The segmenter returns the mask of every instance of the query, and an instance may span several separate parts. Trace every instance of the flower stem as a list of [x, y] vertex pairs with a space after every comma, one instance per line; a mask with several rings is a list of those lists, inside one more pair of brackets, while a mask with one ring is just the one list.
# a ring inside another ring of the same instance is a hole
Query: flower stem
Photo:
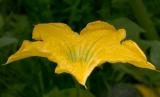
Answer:
[[78, 82], [74, 79], [76, 90], [76, 97], [80, 97], [80, 86]]

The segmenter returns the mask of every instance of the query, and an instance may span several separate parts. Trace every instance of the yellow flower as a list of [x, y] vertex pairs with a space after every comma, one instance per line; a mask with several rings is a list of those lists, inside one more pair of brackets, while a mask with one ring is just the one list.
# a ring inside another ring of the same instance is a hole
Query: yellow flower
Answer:
[[68, 73], [74, 76], [80, 84], [85, 85], [87, 79], [89, 75], [90, 75], [94, 68], [106, 62], [115, 63], [120, 62], [125, 63], [129, 63], [137, 67], [150, 69], [155, 70], [155, 66], [148, 62], [147, 63], [147, 59], [145, 55], [135, 42], [131, 40], [124, 40], [126, 36], [126, 33], [124, 29], [121, 29], [117, 30], [111, 25], [105, 22], [101, 21], [96, 21], [88, 24], [80, 33], [80, 35], [77, 33], [71, 30], [66, 24], [60, 23], [54, 23], [40, 24], [36, 25], [33, 31], [33, 39], [36, 41], [32, 41], [24, 40], [24, 41], [21, 47], [16, 53], [9, 57], [8, 61], [6, 62], [8, 63], [28, 57], [35, 56], [45, 57], [49, 59], [50, 61], [55, 62], [58, 64], [55, 70], [56, 73], [64, 73], [62, 72]]

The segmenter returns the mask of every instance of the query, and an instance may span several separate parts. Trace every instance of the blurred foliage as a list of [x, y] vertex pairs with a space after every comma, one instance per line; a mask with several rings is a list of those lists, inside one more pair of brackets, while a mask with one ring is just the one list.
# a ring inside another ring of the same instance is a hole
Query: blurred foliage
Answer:
[[[144, 85], [151, 88], [156, 94], [154, 95], [159, 95], [160, 93], [153, 88], [160, 88], [160, 73], [154, 71], [143, 69], [139, 69], [129, 65], [113, 64], [106, 63], [102, 66], [96, 68], [89, 78], [87, 82], [87, 89], [84, 89], [84, 87], [78, 85], [75, 80], [72, 76], [68, 74], [64, 74], [58, 75], [54, 73], [55, 63], [50, 62], [46, 59], [37, 57], [24, 59], [25, 60], [18, 61], [8, 65], [3, 65], [6, 61], [9, 55], [13, 54], [17, 50], [21, 44], [23, 40], [27, 39], [31, 39], [32, 30], [35, 24], [49, 22], [62, 22], [66, 23], [71, 26], [74, 30], [78, 32], [89, 22], [96, 20], [102, 20], [107, 21], [114, 25], [118, 28], [125, 28], [127, 31], [127, 39], [131, 39], [137, 42], [147, 55], [148, 59], [155, 64], [158, 69], [160, 68], [160, 43], [159, 39], [160, 31], [160, 6], [160, 0], [143, 0], [144, 8], [148, 14], [143, 15], [140, 17], [135, 13], [141, 13], [139, 9], [136, 8], [137, 5], [132, 5], [129, 0], [0, 0], [0, 67], [0, 97], [146, 97], [137, 88], [136, 90], [135, 84], [139, 84]], [[152, 25], [155, 30], [156, 36], [150, 39], [149, 35], [152, 34], [146, 27], [151, 27], [147, 25]], [[139, 20], [139, 18], [146, 18], [153, 23], [151, 24], [147, 24], [143, 21]]]

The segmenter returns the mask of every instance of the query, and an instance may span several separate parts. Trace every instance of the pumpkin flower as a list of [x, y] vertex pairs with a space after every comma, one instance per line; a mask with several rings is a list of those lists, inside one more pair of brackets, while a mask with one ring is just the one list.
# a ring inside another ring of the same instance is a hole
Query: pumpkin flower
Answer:
[[137, 67], [142, 68], [146, 68], [154, 70], [156, 70], [154, 66], [151, 63], [147, 62], [147, 59], [145, 55], [141, 49], [140, 49], [136, 43], [131, 40], [124, 40], [126, 36], [126, 32], [125, 29], [122, 29], [116, 30], [115, 27], [106, 22], [100, 21], [96, 21], [94, 22], [88, 23], [87, 25], [79, 34], [71, 30], [71, 28], [65, 24], [61, 23], [47, 23], [35, 25], [33, 32], [32, 37], [34, 41], [30, 41], [26, 40], [25, 39], [20, 48], [16, 53], [10, 56], [7, 62], [7, 64], [24, 58], [35, 56], [44, 57], [53, 62], [57, 63], [57, 68], [56, 66], [55, 72], [59, 74], [62, 73], [68, 73], [74, 76], [75, 78], [80, 84], [85, 86], [86, 81], [89, 75], [90, 75], [94, 68], [106, 62], [115, 63], [119, 62], [124, 63], [129, 63]]

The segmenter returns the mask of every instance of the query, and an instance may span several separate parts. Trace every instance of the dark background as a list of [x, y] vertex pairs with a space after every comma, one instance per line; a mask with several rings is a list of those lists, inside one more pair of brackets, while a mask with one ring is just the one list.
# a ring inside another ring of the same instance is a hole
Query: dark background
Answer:
[[[147, 56], [148, 60], [152, 63], [159, 69], [160, 65], [160, 41], [159, 43], [160, 35], [160, 0], [0, 0], [0, 97], [160, 97], [160, 73], [153, 71], [145, 69], [140, 69], [130, 65], [126, 65], [118, 63], [114, 64], [105, 63], [101, 67], [97, 67], [92, 73], [87, 81], [87, 89], [81, 86], [74, 80], [72, 76], [68, 74], [64, 74], [58, 75], [54, 73], [54, 69], [56, 66], [56, 64], [51, 62], [44, 58], [35, 57], [29, 58], [14, 62], [8, 65], [4, 66], [3, 65], [11, 54], [15, 53], [20, 46], [23, 40], [31, 40], [31, 36], [34, 25], [40, 23], [56, 22], [60, 22], [67, 23], [74, 31], [78, 32], [88, 23], [97, 20], [101, 20], [106, 21], [112, 24], [117, 28], [125, 28], [127, 31], [127, 39], [131, 39], [137, 42], [143, 50]], [[141, 92], [141, 90], [135, 87], [141, 87], [145, 92]], [[146, 93], [153, 94], [152, 96], [143, 96], [148, 94]]]

